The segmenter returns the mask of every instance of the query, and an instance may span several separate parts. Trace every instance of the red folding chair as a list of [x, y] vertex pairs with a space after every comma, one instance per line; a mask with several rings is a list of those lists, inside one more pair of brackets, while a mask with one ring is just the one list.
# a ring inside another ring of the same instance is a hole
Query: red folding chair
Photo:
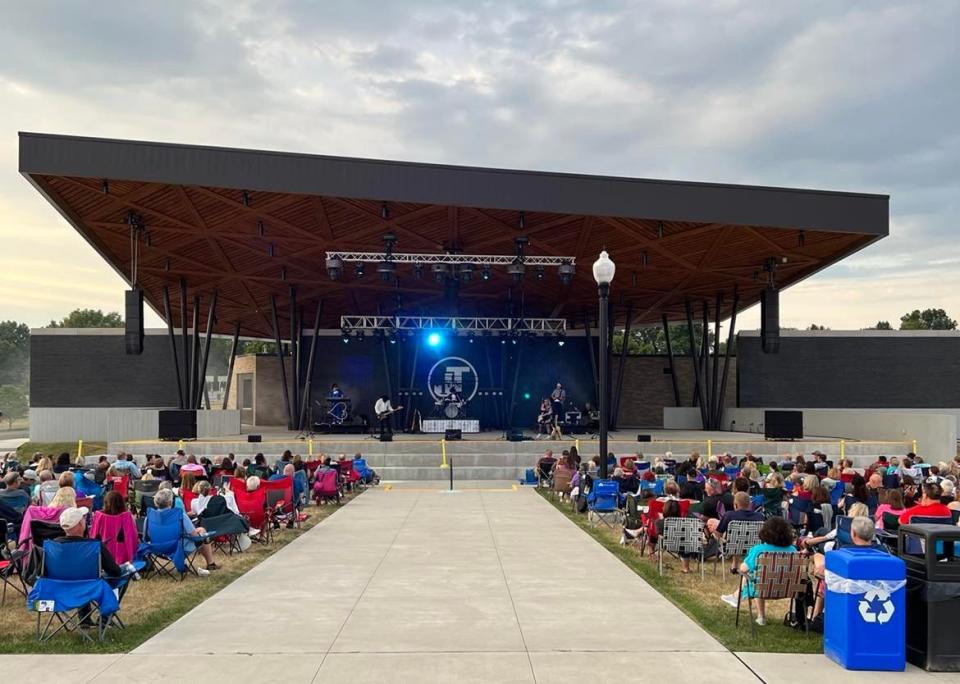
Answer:
[[129, 475], [124, 475], [122, 476], [111, 476], [107, 478], [107, 482], [111, 485], [112, 490], [118, 492], [121, 496], [125, 504], [128, 502], [129, 479]]
[[266, 489], [262, 486], [253, 492], [248, 492], [245, 487], [239, 487], [233, 491], [239, 512], [245, 517], [251, 528], [260, 529], [260, 534], [255, 539], [263, 543], [270, 543], [270, 526], [267, 521], [266, 510]]

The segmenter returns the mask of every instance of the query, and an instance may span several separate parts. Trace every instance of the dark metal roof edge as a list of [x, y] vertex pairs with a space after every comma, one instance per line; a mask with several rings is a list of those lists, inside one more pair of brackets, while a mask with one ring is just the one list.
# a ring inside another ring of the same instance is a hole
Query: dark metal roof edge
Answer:
[[[638, 177], [603, 174], [589, 174], [500, 167], [487, 167], [364, 157], [352, 157], [249, 148], [235, 148], [220, 146], [110, 138], [20, 131], [19, 138], [28, 138], [108, 143], [136, 146], [162, 147], [178, 150], [212, 151], [226, 153], [301, 158], [356, 164], [364, 164], [458, 171], [524, 175], [597, 181], [608, 181], [679, 186], [780, 192], [862, 198], [878, 200], [889, 199], [889, 194], [762, 185]], [[20, 172], [31, 173], [46, 173], [40, 170], [25, 170], [21, 167]]]
[[[497, 209], [761, 226], [879, 235], [889, 233], [889, 199], [887, 195], [590, 175], [459, 166], [164, 143], [20, 132], [20, 171], [25, 174], [73, 175], [138, 181], [305, 194], [327, 194], [366, 199]], [[117, 157], [117, 146], [165, 156], [148, 165], [143, 156]], [[230, 168], [222, 156], [234, 156], [248, 165], [270, 168]], [[104, 152], [98, 159], [91, 153], [90, 144]], [[85, 147], [81, 156], [75, 151], [76, 144]], [[189, 165], [182, 155], [194, 155]]]

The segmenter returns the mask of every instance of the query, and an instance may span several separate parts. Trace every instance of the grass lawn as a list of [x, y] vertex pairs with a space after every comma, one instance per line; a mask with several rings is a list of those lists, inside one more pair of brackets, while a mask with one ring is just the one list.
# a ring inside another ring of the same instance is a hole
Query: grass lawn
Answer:
[[[560, 511], [668, 599], [687, 614], [727, 648], [733, 651], [798, 653], [822, 653], [822, 636], [818, 634], [807, 634], [782, 625], [782, 619], [788, 608], [788, 600], [773, 602], [767, 605], [768, 624], [751, 632], [746, 604], [741, 607], [740, 628], [735, 626], [735, 610], [720, 600], [719, 595], [733, 593], [738, 585], [735, 577], [712, 561], [705, 564], [705, 580], [701, 582], [696, 560], [691, 562], [691, 574], [681, 574], [679, 561], [666, 555], [664, 563], [664, 577], [659, 576], [655, 555], [646, 554], [642, 558], [636, 546], [624, 547], [619, 545], [620, 529], [612, 530], [602, 525], [593, 528], [587, 521], [587, 516], [573, 513], [571, 504], [563, 502], [542, 488], [538, 492]], [[642, 609], [636, 619], [642, 622]]]
[[[22, 596], [8, 590], [6, 602], [0, 609], [0, 653], [113, 653], [130, 651], [296, 538], [336, 511], [339, 507], [332, 505], [319, 506], [310, 505], [304, 511], [310, 515], [299, 530], [274, 530], [273, 541], [268, 548], [256, 543], [243, 554], [224, 555], [217, 552], [215, 559], [220, 568], [205, 578], [187, 575], [183, 582], [157, 576], [131, 583], [122, 603], [120, 614], [126, 625], [124, 630], [108, 630], [104, 641], [91, 644], [76, 634], [59, 634], [49, 641], [40, 645], [36, 640], [36, 613], [27, 610]], [[348, 494], [346, 501], [354, 497]]]
[[[46, 455], [51, 455], [55, 461], [58, 455], [64, 452], [70, 453], [71, 463], [76, 460], [78, 443], [74, 442], [26, 442], [17, 449], [18, 459], [23, 463], [28, 463], [35, 452], [40, 452]], [[83, 442], [83, 455], [87, 455], [107, 453], [107, 442]]]

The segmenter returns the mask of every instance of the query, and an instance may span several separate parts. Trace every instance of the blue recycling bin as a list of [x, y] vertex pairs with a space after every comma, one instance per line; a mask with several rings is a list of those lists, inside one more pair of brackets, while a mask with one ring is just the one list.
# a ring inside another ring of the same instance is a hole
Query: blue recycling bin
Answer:
[[849, 547], [827, 553], [825, 562], [826, 580], [824, 635], [824, 654], [848, 670], [904, 671], [905, 667], [905, 601], [906, 567], [903, 560], [877, 549], [869, 547]]

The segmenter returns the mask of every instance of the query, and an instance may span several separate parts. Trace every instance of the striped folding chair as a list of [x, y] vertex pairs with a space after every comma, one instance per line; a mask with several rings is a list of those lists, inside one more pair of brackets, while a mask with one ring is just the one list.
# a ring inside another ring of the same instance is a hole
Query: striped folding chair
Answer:
[[704, 578], [703, 556], [704, 552], [703, 521], [696, 518], [666, 518], [664, 521], [663, 532], [659, 535], [657, 545], [659, 573], [662, 577], [663, 571], [663, 554], [668, 553], [678, 558], [683, 554], [698, 556], [702, 582]]
[[776, 553], [765, 552], [759, 555], [756, 570], [752, 578], [741, 573], [740, 589], [738, 593], [737, 612], [735, 626], [739, 625], [740, 607], [745, 585], [750, 596], [747, 601], [750, 618], [751, 630], [755, 630], [751, 597], [767, 601], [789, 599], [793, 611], [793, 603], [797, 596], [806, 591], [806, 573], [808, 561], [801, 553], [780, 552]]

